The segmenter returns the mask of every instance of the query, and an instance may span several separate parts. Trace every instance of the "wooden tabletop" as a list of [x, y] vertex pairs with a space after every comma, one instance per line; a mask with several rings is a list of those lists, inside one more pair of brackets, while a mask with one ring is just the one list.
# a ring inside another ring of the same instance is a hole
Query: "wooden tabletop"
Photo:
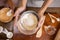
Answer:
[[[43, 32], [42, 37], [38, 38], [36, 38], [36, 34], [30, 35], [31, 36], [25, 35], [20, 33], [17, 27], [14, 27], [14, 35], [13, 39], [16, 40], [53, 40], [54, 39], [57, 32], [57, 30], [55, 34], [51, 36], [46, 33], [44, 29]], [[46, 13], [45, 14], [46, 18], [44, 24], [45, 25], [50, 25], [54, 26], [58, 31], [59, 27], [59, 24], [60, 22], [57, 22], [55, 19], [56, 22], [55, 23], [51, 23], [51, 20], [49, 16], [48, 17], [48, 12]], [[54, 12], [49, 12], [50, 13], [55, 16], [58, 17], [60, 17], [60, 14], [58, 14]], [[35, 8], [34, 11], [37, 11]], [[28, 8], [28, 10], [29, 10], [29, 9]], [[30, 8], [30, 10], [31, 10], [31, 9]]]
[[[44, 28], [44, 25], [53, 25], [57, 30], [55, 34], [51, 36], [46, 33], [44, 29], [43, 28], [43, 32], [42, 37], [38, 38], [36, 38], [36, 34], [30, 35], [31, 36], [21, 34], [18, 29], [17, 27], [13, 27], [13, 21], [14, 23], [13, 19], [11, 22], [5, 24], [5, 23], [0, 22], [0, 27], [1, 25], [9, 31], [13, 32], [14, 34], [13, 38], [9, 40], [53, 40], [55, 37], [57, 32], [60, 27], [59, 28], [60, 24], [59, 26], [60, 22], [57, 22], [57, 21], [53, 24], [52, 22], [51, 24], [50, 18], [47, 13], [48, 13], [47, 11], [45, 14], [46, 18], [43, 26]], [[2, 39], [5, 40], [6, 39], [6, 35], [0, 34], [0, 40]], [[27, 10], [33, 10], [37, 12], [39, 9], [40, 8], [27, 8]], [[60, 17], [60, 14], [58, 14], [55, 12], [49, 12], [50, 13], [55, 16], [58, 17]], [[56, 10], [54, 9], [56, 12], [57, 9]], [[2, 35], [3, 35], [3, 36], [2, 37]]]

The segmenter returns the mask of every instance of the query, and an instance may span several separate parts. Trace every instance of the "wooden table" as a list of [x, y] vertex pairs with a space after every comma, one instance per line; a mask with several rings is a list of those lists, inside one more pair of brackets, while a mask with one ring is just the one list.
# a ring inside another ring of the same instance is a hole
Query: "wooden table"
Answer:
[[[9, 32], [13, 32], [13, 26], [11, 25], [13, 25], [12, 21], [9, 23], [4, 23], [0, 22], [0, 26], [2, 26], [2, 27], [7, 29]], [[0, 40], [6, 40], [7, 38], [5, 34], [4, 33], [0, 33]], [[12, 40], [11, 38], [10, 40]]]
[[[13, 32], [14, 34], [13, 38], [9, 40], [53, 40], [55, 37], [58, 30], [56, 31], [56, 33], [53, 35], [52, 36], [49, 36], [43, 29], [43, 34], [41, 38], [36, 38], [36, 34], [30, 35], [31, 36], [24, 35], [22, 34], [18, 31], [17, 27], [13, 27], [13, 23], [14, 21], [13, 20], [10, 23], [7, 23], [7, 24], [3, 23], [0, 22], [0, 27], [2, 25], [4, 28], [7, 28], [9, 31]], [[58, 22], [56, 21], [54, 24], [52, 24], [49, 17], [48, 14], [47, 14], [48, 12], [51, 12], [52, 15], [56, 16], [56, 17], [60, 17], [60, 14], [56, 14], [56, 12], [54, 13], [54, 12], [52, 12], [52, 9], [49, 9], [49, 11], [48, 10], [46, 11], [47, 13], [45, 13], [45, 16], [46, 16], [45, 22], [43, 26], [45, 25], [54, 25], [56, 27], [56, 29], [59, 29], [59, 27], [60, 25], [59, 24], [60, 24], [60, 22]], [[6, 35], [0, 34], [0, 40], [5, 40], [6, 39]], [[27, 10], [33, 10], [37, 12], [39, 10], [39, 8], [27, 8]], [[54, 8], [54, 11], [56, 11], [57, 9]], [[58, 12], [57, 13], [60, 13], [60, 11], [58, 10]], [[59, 9], [59, 8], [58, 8]], [[51, 11], [50, 10], [51, 10]], [[2, 35], [3, 35], [3, 36]]]
[[[36, 34], [28, 36], [29, 35], [24, 35], [19, 32], [17, 28], [18, 27], [14, 27], [14, 35], [13, 39], [16, 40], [53, 40], [55, 36], [53, 36], [57, 34], [55, 32], [55, 34], [51, 36], [49, 35], [43, 30], [43, 34], [41, 38], [36, 38]], [[49, 12], [45, 13], [46, 18], [45, 21], [44, 25], [53, 25], [55, 27], [56, 27], [57, 30], [59, 27], [59, 22], [56, 21], [54, 24], [52, 22], [51, 24], [50, 18], [47, 13]], [[57, 17], [60, 17], [60, 14], [57, 14], [52, 12], [51, 14]], [[39, 9], [36, 10], [35, 8], [29, 8], [26, 10], [33, 10], [37, 12]], [[56, 32], [57, 32], [57, 31], [56, 30]]]

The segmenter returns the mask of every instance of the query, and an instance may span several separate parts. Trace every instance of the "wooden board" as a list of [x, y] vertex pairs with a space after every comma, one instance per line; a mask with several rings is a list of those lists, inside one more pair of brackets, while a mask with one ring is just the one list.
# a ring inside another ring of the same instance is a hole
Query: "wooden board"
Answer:
[[[54, 39], [54, 35], [56, 35], [56, 33], [52, 36], [48, 35], [43, 28], [43, 33], [41, 38], [36, 38], [36, 34], [28, 36], [26, 35], [21, 34], [18, 30], [16, 26], [14, 29], [14, 35], [13, 39], [16, 40], [53, 40]], [[59, 26], [59, 22], [56, 21], [53, 25], [53, 23], [51, 23], [50, 16], [49, 18], [48, 13], [45, 13], [46, 18], [45, 21], [44, 25], [52, 25], [57, 29], [59, 28], [58, 24]], [[60, 15], [55, 13], [51, 13], [50, 11], [51, 14], [57, 17], [60, 17]]]

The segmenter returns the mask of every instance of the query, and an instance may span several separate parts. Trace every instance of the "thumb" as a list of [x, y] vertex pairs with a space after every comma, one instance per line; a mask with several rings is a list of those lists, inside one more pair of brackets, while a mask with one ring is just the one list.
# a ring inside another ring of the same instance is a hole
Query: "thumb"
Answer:
[[41, 19], [39, 21], [38, 26], [42, 26], [45, 20], [45, 16], [41, 17]]

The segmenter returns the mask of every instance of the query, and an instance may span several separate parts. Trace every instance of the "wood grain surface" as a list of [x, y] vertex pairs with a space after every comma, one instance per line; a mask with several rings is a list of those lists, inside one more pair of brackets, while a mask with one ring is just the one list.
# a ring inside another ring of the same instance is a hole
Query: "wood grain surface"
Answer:
[[[51, 22], [50, 18], [47, 13], [51, 13], [53, 15], [57, 17], [60, 17], [60, 10], [59, 12], [60, 9], [58, 8], [50, 8], [48, 9], [47, 10], [45, 13], [46, 18], [43, 26], [43, 33], [41, 38], [36, 38], [36, 34], [30, 35], [31, 36], [21, 34], [17, 28], [18, 27], [13, 27], [13, 24], [14, 20], [13, 20], [10, 22], [5, 24], [5, 23], [0, 22], [0, 27], [2, 24], [3, 27], [14, 33], [14, 35], [12, 39], [9, 40], [54, 40], [55, 37], [57, 32], [60, 27], [59, 28], [60, 24], [59, 26], [60, 22], [57, 22], [57, 20], [54, 24], [52, 23]], [[51, 36], [46, 33], [44, 29], [44, 25], [53, 25], [57, 30], [55, 34]], [[6, 40], [7, 39], [5, 34], [1, 33], [3, 34], [0, 34], [0, 40]], [[27, 8], [27, 10], [33, 10], [37, 12], [39, 9], [40, 8]], [[54, 11], [53, 12], [53, 10], [54, 10]]]
[[[54, 40], [55, 36], [57, 32], [56, 30], [56, 33], [55, 34], [51, 36], [46, 33], [43, 27], [43, 33], [41, 38], [36, 38], [36, 34], [28, 36], [29, 35], [24, 35], [19, 32], [17, 28], [18, 27], [14, 27], [14, 35], [13, 39], [16, 40]], [[55, 24], [51, 23], [51, 20], [49, 16], [48, 17], [48, 13], [50, 13], [55, 16], [58, 17], [60, 17], [60, 14], [58, 14], [55, 12], [46, 12], [45, 14], [46, 18], [43, 26], [46, 25], [52, 25], [53, 26], [58, 30], [60, 27], [59, 26], [60, 22], [58, 22], [55, 20], [57, 22], [53, 23]], [[35, 8], [28, 8], [28, 10], [33, 10], [37, 12], [39, 9], [36, 10]]]

